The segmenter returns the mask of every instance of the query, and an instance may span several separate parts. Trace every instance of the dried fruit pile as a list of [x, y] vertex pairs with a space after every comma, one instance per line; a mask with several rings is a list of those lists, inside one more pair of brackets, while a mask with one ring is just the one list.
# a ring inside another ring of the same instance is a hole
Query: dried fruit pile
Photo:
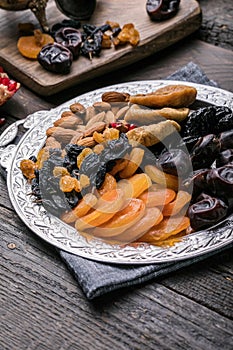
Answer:
[[4, 71], [2, 67], [0, 65], [0, 106], [2, 105], [14, 95], [20, 87], [20, 83], [17, 82], [9, 78], [9, 76]]
[[[209, 134], [210, 127], [208, 123], [209, 107], [190, 112], [189, 107], [196, 99], [196, 89], [183, 85], [175, 85], [156, 90], [150, 94], [131, 96], [127, 93], [110, 91], [102, 95], [102, 100], [88, 107], [76, 102], [57, 119], [52, 127], [47, 130], [47, 140], [37, 157], [22, 161], [20, 165], [22, 172], [31, 183], [32, 193], [46, 209], [59, 217], [65, 222], [75, 227], [80, 233], [89, 237], [98, 237], [110, 243], [128, 244], [135, 241], [159, 245], [172, 244], [190, 231], [209, 227], [218, 222], [232, 212], [233, 204], [233, 165], [232, 138], [233, 130], [227, 130], [227, 124], [232, 126], [233, 117], [232, 112], [226, 107], [214, 107], [211, 111], [216, 119], [215, 129], [210, 129], [217, 134]], [[149, 109], [145, 105], [154, 107]], [[215, 161], [217, 167], [212, 166]]]
[[51, 29], [51, 35], [41, 33], [38, 29], [33, 31], [34, 35], [31, 35], [32, 29], [28, 24], [21, 25], [21, 30], [29, 27], [29, 36], [22, 36], [19, 38], [17, 46], [20, 53], [25, 57], [38, 60], [42, 67], [49, 71], [57, 73], [66, 74], [70, 72], [73, 60], [76, 60], [81, 55], [90, 59], [100, 56], [102, 49], [108, 49], [114, 46], [115, 48], [129, 43], [133, 47], [138, 45], [140, 38], [139, 32], [136, 29], [132, 23], [124, 24], [122, 29], [118, 23], [110, 21], [106, 21], [105, 25], [97, 26], [90, 24], [83, 24], [82, 29], [80, 22], [73, 20], [64, 20], [60, 23], [56, 23]]

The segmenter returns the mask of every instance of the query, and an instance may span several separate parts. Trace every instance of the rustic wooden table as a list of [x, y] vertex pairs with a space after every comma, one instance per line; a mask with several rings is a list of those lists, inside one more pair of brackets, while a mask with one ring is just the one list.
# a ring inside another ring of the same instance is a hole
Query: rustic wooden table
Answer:
[[[67, 269], [54, 248], [40, 239], [25, 226], [14, 211], [8, 197], [5, 180], [0, 176], [0, 253], [0, 350], [40, 350], [123, 349], [165, 349], [232, 349], [233, 339], [233, 301], [232, 294], [233, 272], [233, 249], [229, 249], [200, 263], [137, 287], [119, 291], [91, 302], [86, 299], [76, 281]], [[197, 63], [203, 70], [223, 88], [233, 92], [233, 52], [213, 46], [190, 37], [172, 47], [122, 70], [93, 80], [50, 98], [41, 98], [22, 86], [19, 92], [0, 109], [0, 114], [7, 118], [7, 122], [0, 132], [9, 124], [37, 110], [50, 108], [84, 92], [109, 84], [127, 81], [153, 79], [162, 79], [190, 61]]]

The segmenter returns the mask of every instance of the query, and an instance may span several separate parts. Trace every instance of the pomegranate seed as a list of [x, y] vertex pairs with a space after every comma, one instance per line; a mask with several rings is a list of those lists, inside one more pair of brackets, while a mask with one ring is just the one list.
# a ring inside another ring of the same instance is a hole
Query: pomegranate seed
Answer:
[[136, 128], [138, 127], [134, 124], [130, 124], [129, 126], [129, 130], [131, 130]]
[[4, 71], [2, 67], [0, 65], [0, 73], [3, 73]]

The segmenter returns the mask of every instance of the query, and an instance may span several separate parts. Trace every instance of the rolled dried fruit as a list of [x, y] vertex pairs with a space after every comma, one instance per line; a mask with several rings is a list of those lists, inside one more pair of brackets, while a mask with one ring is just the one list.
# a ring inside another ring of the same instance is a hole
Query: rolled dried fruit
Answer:
[[213, 134], [209, 134], [209, 135], [204, 136], [199, 139], [191, 151], [190, 155], [193, 168], [195, 170], [202, 168], [205, 168], [210, 167], [216, 158], [220, 150], [220, 143], [218, 138]]
[[164, 172], [174, 175], [182, 177], [184, 177], [191, 172], [192, 168], [192, 163], [191, 165], [190, 159], [187, 153], [180, 149], [171, 149], [168, 151], [162, 152], [158, 158], [158, 163], [162, 168]]
[[219, 135], [219, 139], [221, 147], [221, 151], [224, 150], [228, 149], [233, 148], [233, 129], [223, 132]]
[[14, 95], [20, 87], [20, 83], [17, 82], [9, 78], [9, 76], [4, 71], [2, 67], [0, 65], [0, 106], [2, 105]]
[[209, 171], [207, 175], [207, 183], [211, 191], [214, 195], [223, 199], [228, 203], [229, 207], [233, 207], [233, 165], [229, 164], [220, 168], [214, 168]]
[[233, 149], [231, 148], [232, 149], [227, 149], [219, 153], [219, 154], [216, 159], [216, 167], [218, 168], [228, 164], [233, 164]]
[[55, 73], [68, 74], [70, 71], [73, 60], [73, 56], [70, 50], [63, 46], [57, 43], [53, 43], [55, 44], [49, 44], [44, 46], [39, 53], [37, 58], [39, 63], [47, 70]]
[[178, 11], [179, 8], [180, 0], [147, 0], [146, 5], [146, 9], [148, 14], [152, 20], [156, 21], [160, 21], [168, 19], [174, 16], [175, 16]]
[[216, 224], [220, 221], [227, 215], [228, 207], [221, 199], [209, 196], [205, 194], [201, 199], [201, 200], [191, 205], [188, 210], [188, 216], [190, 220], [191, 227], [196, 231], [202, 229], [208, 228]]

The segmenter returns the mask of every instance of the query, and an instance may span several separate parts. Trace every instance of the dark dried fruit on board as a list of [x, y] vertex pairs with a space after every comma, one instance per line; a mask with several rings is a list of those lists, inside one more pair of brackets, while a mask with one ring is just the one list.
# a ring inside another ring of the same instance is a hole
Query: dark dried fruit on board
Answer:
[[175, 16], [178, 11], [180, 2], [180, 0], [147, 0], [146, 7], [147, 12], [151, 19], [155, 21], [160, 21], [168, 19], [174, 16]]
[[40, 52], [38, 56], [38, 61], [42, 66], [43, 67], [49, 71], [56, 73], [68, 74], [70, 71], [71, 65], [73, 60], [73, 56], [70, 50], [63, 46], [57, 43], [53, 43], [55, 44], [49, 44], [43, 47]]
[[82, 36], [80, 31], [76, 29], [69, 27], [65, 28], [62, 28], [57, 31], [54, 36], [56, 42], [64, 46], [69, 49], [72, 53], [74, 58], [77, 58], [79, 55], [82, 42]]

